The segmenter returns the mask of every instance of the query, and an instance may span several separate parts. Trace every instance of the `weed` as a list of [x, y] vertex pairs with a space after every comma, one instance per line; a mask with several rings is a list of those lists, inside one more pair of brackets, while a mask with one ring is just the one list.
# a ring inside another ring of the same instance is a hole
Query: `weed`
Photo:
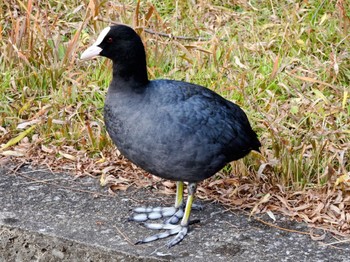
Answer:
[[[209, 190], [209, 196], [216, 197], [224, 203], [229, 203], [235, 195], [241, 197], [249, 191], [246, 202], [257, 211], [255, 204], [251, 204], [255, 196], [265, 194], [277, 188], [283, 192], [306, 192], [310, 189], [320, 192], [325, 188], [341, 188], [342, 192], [349, 192], [348, 186], [350, 165], [349, 155], [350, 141], [350, 62], [349, 9], [346, 0], [332, 1], [317, 0], [307, 1], [227, 1], [223, 4], [219, 1], [139, 1], [138, 5], [133, 1], [125, 1], [121, 4], [114, 1], [29, 1], [11, 0], [4, 3], [0, 10], [0, 94], [1, 154], [5, 156], [25, 156], [40, 163], [51, 163], [52, 167], [72, 169], [83, 174], [96, 172], [96, 162], [103, 168], [114, 160], [120, 167], [137, 173], [136, 169], [120, 159], [105, 130], [102, 119], [102, 110], [105, 93], [111, 78], [111, 63], [104, 59], [86, 63], [79, 60], [79, 54], [97, 35], [100, 30], [112, 21], [129, 24], [138, 29], [146, 46], [149, 78], [166, 78], [189, 81], [208, 87], [240, 105], [246, 112], [262, 142], [261, 155], [253, 154], [226, 167], [220, 175], [204, 182], [202, 192]], [[149, 29], [163, 34], [151, 33], [144, 29]], [[6, 144], [12, 138], [22, 138], [13, 140], [13, 144]], [[164, 37], [166, 33], [177, 37]]]

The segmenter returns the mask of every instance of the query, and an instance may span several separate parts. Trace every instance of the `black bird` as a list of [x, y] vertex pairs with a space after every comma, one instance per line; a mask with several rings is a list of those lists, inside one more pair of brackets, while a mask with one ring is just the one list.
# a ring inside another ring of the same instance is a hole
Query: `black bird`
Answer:
[[[177, 181], [177, 191], [175, 204], [174, 208], [138, 208], [134, 210], [139, 215], [134, 215], [130, 220], [143, 221], [167, 216], [171, 217], [163, 224], [145, 224], [148, 228], [157, 229], [166, 229], [164, 233], [157, 234], [137, 242], [144, 243], [177, 234], [167, 245], [170, 247], [177, 244], [184, 238], [188, 231], [189, 219], [197, 183], [213, 175], [224, 167], [228, 163], [246, 156], [252, 150], [259, 151], [260, 143], [256, 134], [252, 129], [245, 113], [239, 106], [227, 100], [205, 87], [181, 81], [169, 80], [149, 80], [147, 75], [146, 58], [144, 47], [140, 38], [132, 28], [124, 25], [115, 25], [106, 28], [102, 31], [94, 44], [81, 54], [81, 59], [88, 59], [99, 55], [113, 60], [113, 79], [107, 92], [104, 110], [104, 120], [108, 133], [122, 154], [135, 164], [154, 175], [167, 179]], [[188, 182], [188, 198], [185, 206], [183, 199], [183, 182]]]

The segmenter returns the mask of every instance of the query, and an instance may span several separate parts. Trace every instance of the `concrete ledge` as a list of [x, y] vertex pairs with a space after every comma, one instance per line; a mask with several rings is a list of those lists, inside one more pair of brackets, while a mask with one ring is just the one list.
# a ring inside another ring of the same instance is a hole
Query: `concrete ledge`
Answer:
[[85, 243], [78, 243], [78, 242], [49, 235], [17, 228], [10, 227], [2, 225], [0, 235], [0, 242], [1, 248], [0, 261], [160, 261], [159, 259], [153, 258], [138, 257], [128, 254], [106, 249], [107, 248], [90, 246]]
[[[345, 244], [338, 249], [322, 246], [317, 242], [311, 240], [309, 236], [278, 230], [267, 226], [249, 218], [240, 212], [231, 213], [214, 204], [204, 203], [204, 211], [194, 213], [193, 218], [201, 218], [201, 223], [192, 226], [189, 235], [178, 245], [170, 249], [163, 246], [168, 240], [162, 240], [145, 245], [135, 246], [131, 244], [138, 240], [153, 233], [139, 224], [126, 221], [131, 208], [145, 204], [154, 205], [171, 205], [173, 201], [172, 197], [166, 197], [147, 190], [130, 190], [112, 196], [98, 185], [98, 180], [86, 177], [74, 180], [72, 176], [61, 174], [52, 174], [44, 170], [33, 170], [29, 167], [22, 168], [13, 174], [4, 166], [0, 171], [0, 261], [175, 261], [294, 261], [349, 261], [350, 247]], [[304, 231], [306, 225], [289, 222], [283, 218], [278, 218], [278, 223], [284, 227]]]

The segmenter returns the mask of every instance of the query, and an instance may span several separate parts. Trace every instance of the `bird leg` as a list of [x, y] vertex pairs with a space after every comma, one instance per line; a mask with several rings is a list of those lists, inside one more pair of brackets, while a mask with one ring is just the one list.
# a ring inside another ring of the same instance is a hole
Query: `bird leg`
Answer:
[[194, 196], [196, 189], [196, 183], [188, 183], [188, 197], [184, 213], [181, 221], [179, 225], [177, 225], [170, 223], [160, 224], [162, 223], [145, 223], [144, 226], [150, 229], [166, 230], [165, 232], [159, 233], [146, 238], [137, 242], [136, 244], [148, 243], [160, 239], [165, 238], [169, 236], [177, 234], [172, 240], [167, 243], [167, 245], [169, 248], [177, 244], [183, 240], [186, 235], [188, 231], [188, 226], [190, 222], [189, 220], [193, 204]]
[[140, 207], [133, 209], [136, 214], [129, 218], [129, 221], [144, 222], [148, 220], [153, 220], [166, 217], [170, 217], [164, 222], [167, 224], [177, 224], [183, 216], [184, 210], [183, 197], [184, 183], [181, 181], [176, 181], [176, 191], [175, 206], [171, 207]]

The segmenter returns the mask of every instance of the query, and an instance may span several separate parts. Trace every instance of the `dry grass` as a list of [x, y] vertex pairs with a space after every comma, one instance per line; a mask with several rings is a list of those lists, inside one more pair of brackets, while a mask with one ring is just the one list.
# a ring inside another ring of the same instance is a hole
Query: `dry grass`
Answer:
[[[0, 43], [0, 124], [1, 161], [24, 161], [47, 166], [51, 169], [69, 171], [79, 175], [104, 175], [101, 181], [115, 190], [126, 190], [130, 185], [147, 186], [161, 186], [166, 194], [172, 192], [172, 184], [146, 174], [117, 154], [104, 129], [102, 114], [104, 95], [110, 79], [111, 62], [102, 59], [87, 63], [78, 59], [80, 52], [95, 39], [99, 31], [112, 21], [130, 24], [141, 34], [147, 49], [149, 77], [154, 78], [169, 78], [189, 81], [209, 87], [240, 105], [247, 113], [263, 145], [262, 154], [253, 154], [228, 166], [219, 174], [203, 182], [199, 188], [199, 197], [218, 201], [231, 207], [251, 209], [253, 214], [267, 212], [272, 216], [278, 212], [339, 235], [350, 236], [350, 87], [350, 4], [348, 0], [312, 1], [226, 1], [225, 5], [218, 1], [141, 1], [138, 6], [132, 1], [67, 1], [63, 2], [47, 1], [40, 2], [14, 0], [5, 2], [0, 8], [1, 28]], [[154, 32], [181, 37], [168, 37]]]

